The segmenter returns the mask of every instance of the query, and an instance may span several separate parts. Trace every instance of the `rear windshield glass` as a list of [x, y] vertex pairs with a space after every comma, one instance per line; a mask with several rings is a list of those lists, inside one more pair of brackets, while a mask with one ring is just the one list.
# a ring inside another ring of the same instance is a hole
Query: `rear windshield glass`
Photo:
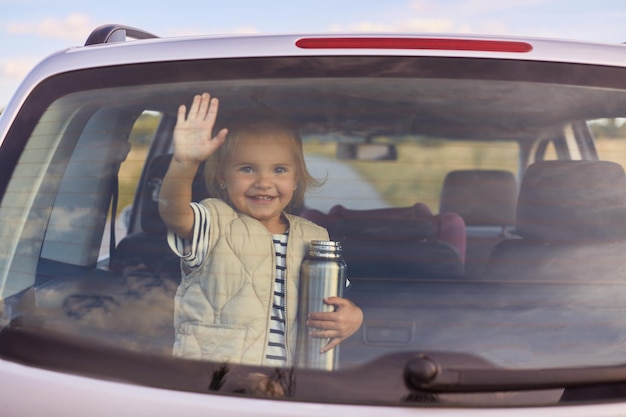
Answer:
[[[1, 356], [34, 365], [171, 389], [349, 403], [522, 404], [554, 404], [578, 397], [566, 385], [545, 386], [542, 370], [617, 366], [625, 362], [626, 230], [626, 74], [622, 69], [560, 64], [467, 59], [340, 57], [310, 57], [176, 62], [97, 69], [56, 76], [39, 86], [17, 117], [0, 151], [2, 162], [0, 225]], [[494, 382], [469, 396], [461, 383], [460, 393], [423, 391], [418, 382], [433, 377], [419, 364], [427, 363], [443, 372], [459, 363], [485, 370], [529, 372], [524, 390]]]

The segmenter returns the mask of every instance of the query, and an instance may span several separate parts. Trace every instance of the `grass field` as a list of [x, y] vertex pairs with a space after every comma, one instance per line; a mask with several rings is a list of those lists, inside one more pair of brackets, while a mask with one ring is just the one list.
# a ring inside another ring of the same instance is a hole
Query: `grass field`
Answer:
[[[515, 173], [517, 169], [517, 145], [503, 142], [492, 144], [473, 142], [472, 146], [461, 142], [441, 142], [437, 144], [430, 141], [424, 143], [402, 143], [397, 146], [398, 159], [394, 161], [350, 161], [349, 164], [366, 180], [372, 185], [391, 206], [407, 206], [419, 202], [426, 203], [434, 212], [438, 210], [439, 196], [445, 175], [451, 170], [464, 169], [505, 169]], [[307, 145], [307, 151], [330, 157], [334, 156], [334, 144], [318, 144]]]
[[601, 138], [597, 139], [596, 145], [600, 159], [605, 160], [616, 162], [620, 164], [624, 167], [626, 167], [626, 137], [622, 138], [610, 138], [612, 139]]

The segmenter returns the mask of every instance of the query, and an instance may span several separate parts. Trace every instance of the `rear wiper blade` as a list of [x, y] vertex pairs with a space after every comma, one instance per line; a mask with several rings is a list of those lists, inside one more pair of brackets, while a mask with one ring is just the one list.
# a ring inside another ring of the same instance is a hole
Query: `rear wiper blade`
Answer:
[[626, 365], [567, 368], [544, 368], [526, 369], [504, 368], [492, 364], [477, 356], [460, 353], [450, 353], [434, 352], [418, 354], [406, 362], [403, 375], [405, 384], [411, 391], [439, 393], [458, 393], [535, 390], [547, 389], [580, 387], [621, 383], [626, 383]]

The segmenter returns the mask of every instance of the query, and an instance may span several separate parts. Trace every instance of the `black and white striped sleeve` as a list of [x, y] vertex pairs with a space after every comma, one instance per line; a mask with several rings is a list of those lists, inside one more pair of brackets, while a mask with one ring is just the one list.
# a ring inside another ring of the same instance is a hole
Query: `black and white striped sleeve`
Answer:
[[209, 240], [209, 235], [210, 215], [207, 207], [198, 203], [192, 202], [191, 205], [194, 215], [194, 225], [193, 234], [190, 239], [184, 239], [172, 232], [168, 232], [168, 243], [173, 252], [182, 259], [185, 265], [192, 269], [201, 265], [207, 255]]

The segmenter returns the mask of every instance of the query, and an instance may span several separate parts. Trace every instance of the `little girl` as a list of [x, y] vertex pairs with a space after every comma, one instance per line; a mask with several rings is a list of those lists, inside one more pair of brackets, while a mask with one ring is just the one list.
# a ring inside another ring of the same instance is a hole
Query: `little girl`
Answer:
[[[305, 166], [300, 135], [294, 126], [271, 116], [238, 121], [237, 125], [220, 131], [211, 137], [218, 110], [218, 100], [205, 93], [194, 97], [189, 113], [183, 104], [179, 107], [177, 123], [174, 132], [174, 155], [162, 185], [159, 201], [160, 213], [170, 232], [168, 239], [172, 248], [182, 259], [183, 278], [175, 297], [175, 332], [174, 354], [182, 357], [253, 365], [292, 366], [295, 349], [299, 269], [309, 241], [329, 239], [326, 230], [304, 219], [287, 213], [290, 208], [301, 206], [307, 186], [315, 183]], [[311, 313], [307, 322], [314, 337], [331, 339], [320, 354], [335, 347], [359, 328], [363, 318], [361, 310], [346, 298], [331, 297], [324, 302], [335, 307], [333, 312]], [[192, 182], [199, 165], [206, 160], [205, 181], [211, 195], [220, 197], [206, 199], [199, 203], [191, 203]]]

